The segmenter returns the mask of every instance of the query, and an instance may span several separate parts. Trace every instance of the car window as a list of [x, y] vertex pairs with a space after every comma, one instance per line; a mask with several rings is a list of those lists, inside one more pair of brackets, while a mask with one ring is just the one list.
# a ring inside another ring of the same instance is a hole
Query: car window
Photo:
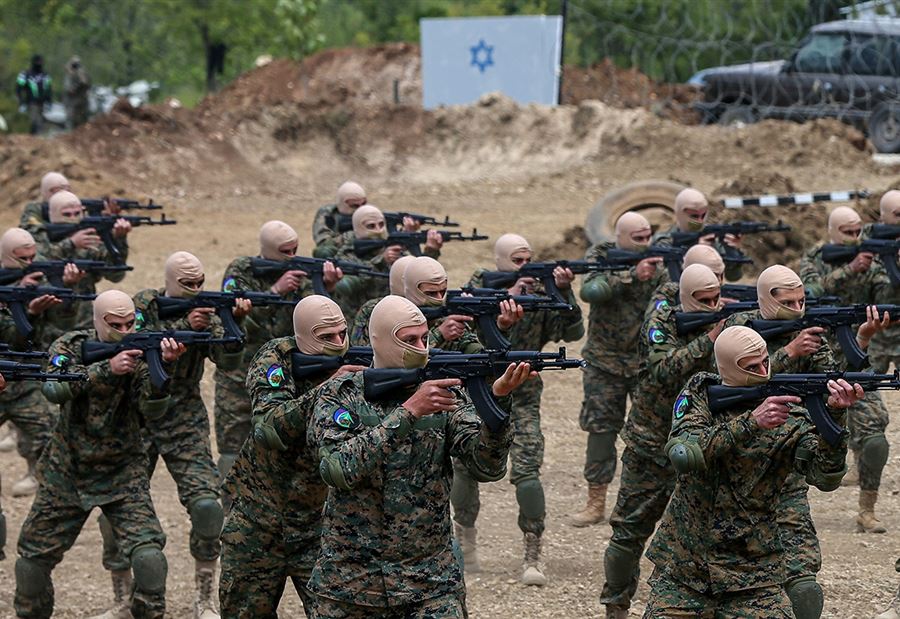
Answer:
[[850, 40], [849, 51], [848, 69], [851, 74], [866, 75], [896, 76], [896, 43], [886, 36], [876, 36], [853, 35]]
[[845, 45], [845, 35], [841, 33], [822, 33], [813, 35], [810, 39], [798, 52], [794, 62], [795, 69], [800, 72], [829, 73], [837, 73], [841, 72], [843, 52]]

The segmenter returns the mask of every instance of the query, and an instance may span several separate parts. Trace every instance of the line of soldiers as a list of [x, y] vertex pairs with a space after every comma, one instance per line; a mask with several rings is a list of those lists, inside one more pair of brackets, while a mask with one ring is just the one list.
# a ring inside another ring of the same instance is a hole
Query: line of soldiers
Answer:
[[[503, 479], [509, 466], [525, 548], [521, 583], [540, 586], [548, 581], [541, 560], [546, 508], [540, 476], [544, 447], [540, 418], [542, 383], [529, 363], [510, 363], [489, 390], [505, 413], [502, 423], [489, 427], [474, 393], [456, 377], [419, 381], [417, 390], [394, 390], [384, 400], [370, 395], [366, 367], [415, 370], [444, 355], [484, 353], [484, 326], [465, 313], [425, 318], [453, 302], [439, 257], [444, 239], [436, 230], [423, 235], [425, 250], [390, 244], [387, 221], [356, 182], [340, 186], [336, 203], [319, 209], [313, 227], [316, 256], [323, 257], [321, 294], [314, 294], [310, 273], [297, 269], [298, 234], [286, 223], [274, 220], [261, 226], [258, 257], [239, 257], [227, 267], [221, 290], [235, 296], [228, 316], [238, 324], [243, 338], [230, 340], [223, 314], [201, 302], [206, 270], [193, 254], [178, 251], [166, 260], [163, 286], [133, 296], [107, 290], [90, 304], [38, 297], [27, 307], [38, 331], [32, 342], [49, 351], [48, 373], [79, 372], [89, 377], [84, 382], [11, 382], [9, 390], [32, 389], [4, 406], [26, 436], [40, 436], [29, 424], [42, 419], [37, 496], [20, 534], [15, 606], [20, 617], [49, 617], [54, 603], [50, 572], [73, 542], [93, 507], [102, 508], [103, 566], [111, 571], [115, 604], [103, 617], [162, 617], [165, 591], [165, 540], [149, 498], [149, 479], [161, 455], [191, 521], [190, 550], [196, 561], [195, 617], [218, 617], [214, 578], [220, 556], [219, 600], [224, 617], [274, 617], [288, 576], [310, 617], [465, 617], [464, 574], [480, 570], [475, 526], [480, 506], [478, 484]], [[809, 483], [833, 491], [844, 476], [847, 444], [854, 452], [860, 487], [859, 530], [885, 532], [874, 511], [887, 454], [887, 411], [878, 395], [841, 379], [827, 381], [827, 413], [850, 434], [834, 444], [824, 441], [793, 395], [767, 397], [762, 404], [713, 411], [707, 388], [766, 385], [771, 373], [819, 373], [844, 369], [821, 326], [764, 340], [747, 324], [803, 317], [807, 295], [837, 295], [842, 303], [887, 304], [897, 298], [880, 259], [864, 252], [843, 266], [825, 262], [819, 245], [804, 257], [800, 275], [778, 264], [762, 272], [757, 282], [758, 310], [722, 315], [722, 282], [742, 276], [738, 266], [725, 269], [720, 242], [705, 238], [686, 253], [680, 281], [670, 281], [659, 257], [641, 258], [631, 269], [594, 272], [585, 277], [579, 296], [589, 305], [581, 428], [588, 433], [584, 472], [588, 485], [587, 505], [571, 518], [575, 527], [604, 521], [607, 490], [616, 469], [615, 441], [624, 425], [621, 486], [610, 520], [613, 533], [604, 558], [605, 580], [601, 600], [609, 617], [625, 617], [639, 580], [638, 560], [658, 521], [663, 522], [647, 554], [656, 567], [646, 616], [820, 616], [824, 597], [815, 577], [822, 562], [806, 496]], [[488, 304], [496, 305], [490, 316], [515, 350], [539, 351], [550, 342], [579, 340], [585, 332], [570, 269], [560, 263], [547, 283], [524, 276]], [[55, 244], [46, 235], [41, 203], [26, 206], [22, 226], [0, 239], [2, 268], [24, 267], [39, 257], [110, 259], [98, 236], [84, 229]], [[612, 250], [644, 251], [652, 242], [671, 245], [673, 233], [702, 231], [709, 205], [702, 193], [688, 188], [676, 198], [674, 227], [655, 236], [643, 216], [628, 212], [616, 222], [615, 239], [590, 249], [588, 259], [602, 263]], [[171, 333], [210, 332], [216, 343], [181, 344], [175, 336], [160, 338], [157, 358], [170, 379], [160, 385], [144, 351], [126, 348], [100, 363], [85, 361], [86, 342], [118, 343], [133, 333]], [[870, 306], [855, 335], [879, 372], [899, 360], [898, 329]], [[78, 221], [83, 208], [63, 176], [51, 172], [41, 181], [50, 221]], [[495, 269], [514, 274], [535, 254], [524, 237], [506, 233], [495, 242]], [[198, 390], [205, 358], [216, 364], [215, 423], [219, 460], [213, 463], [208, 416]], [[855, 210], [838, 207], [829, 218], [829, 241], [848, 244], [866, 233]], [[551, 284], [567, 302], [558, 310], [526, 311], [525, 295], [543, 294]], [[3, 340], [19, 348], [27, 346], [7, 309], [0, 310]], [[900, 223], [900, 191], [882, 197], [882, 222]], [[65, 282], [92, 293], [98, 276], [72, 267]], [[679, 330], [677, 317], [687, 311], [714, 317], [690, 333]], [[249, 291], [272, 293], [286, 303], [259, 304], [238, 296]], [[477, 269], [464, 290], [482, 295], [489, 270]], [[117, 247], [127, 256], [128, 224], [124, 219], [114, 231]], [[366, 265], [371, 274], [344, 275], [341, 262]], [[349, 345], [371, 347], [364, 362], [348, 353]], [[398, 224], [412, 233], [421, 223], [406, 216]], [[177, 317], [168, 310], [172, 298], [185, 300]], [[297, 354], [320, 365], [301, 371]], [[739, 250], [741, 237], [727, 236], [723, 244]], [[258, 259], [284, 266], [261, 271]], [[384, 240], [360, 251], [360, 240]], [[341, 231], [341, 216], [350, 218], [350, 231]]]

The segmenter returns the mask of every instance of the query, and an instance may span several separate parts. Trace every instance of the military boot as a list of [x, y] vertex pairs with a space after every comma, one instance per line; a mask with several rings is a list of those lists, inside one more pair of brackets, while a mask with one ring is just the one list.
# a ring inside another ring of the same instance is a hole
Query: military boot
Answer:
[[527, 585], [543, 586], [547, 583], [547, 579], [543, 572], [543, 567], [540, 562], [541, 544], [541, 537], [533, 533], [524, 533], [525, 556], [523, 567], [523, 574], [521, 580], [522, 584]]
[[606, 613], [605, 615], [606, 619], [628, 619], [629, 611], [628, 613], [628, 608], [616, 605], [606, 605]]
[[35, 476], [35, 462], [29, 458], [28, 465], [28, 470], [25, 476], [13, 484], [11, 491], [14, 497], [30, 496], [36, 493], [38, 487], [38, 483]]
[[197, 597], [194, 606], [194, 619], [220, 619], [220, 615], [215, 606], [215, 601], [216, 595], [214, 590], [216, 579], [216, 571], [218, 560], [206, 561], [195, 560], [195, 579], [197, 590]]
[[466, 527], [458, 523], [454, 522], [454, 532], [463, 554], [465, 571], [467, 573], [477, 573], [481, 572], [481, 568], [479, 560], [476, 542], [476, 527]]
[[114, 596], [114, 602], [112, 608], [101, 614], [93, 617], [90, 619], [134, 619], [130, 609], [130, 598], [133, 584], [131, 570], [127, 570], [115, 571], [110, 572]]
[[857, 519], [857, 532], [876, 533], [882, 534], [886, 533], [886, 529], [876, 517], [874, 511], [878, 496], [878, 490], [860, 490], [859, 501], [859, 513]]
[[584, 527], [603, 522], [604, 518], [607, 489], [607, 484], [589, 484], [587, 503], [584, 509], [572, 515], [571, 521], [571, 525], [575, 527]]

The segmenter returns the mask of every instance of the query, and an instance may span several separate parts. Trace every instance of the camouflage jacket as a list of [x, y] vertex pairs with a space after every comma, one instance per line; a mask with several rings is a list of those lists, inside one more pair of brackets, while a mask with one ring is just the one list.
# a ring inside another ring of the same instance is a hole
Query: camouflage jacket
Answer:
[[[868, 350], [871, 355], [879, 354], [888, 358], [900, 359], [900, 316], [892, 316], [892, 324], [884, 331], [878, 333], [873, 337]], [[862, 238], [869, 238], [871, 235], [872, 223], [868, 223], [863, 226], [862, 233]]]
[[313, 256], [319, 258], [326, 258], [333, 257], [345, 244], [345, 235], [338, 231], [336, 218], [338, 214], [337, 204], [330, 204], [320, 207], [316, 212], [312, 226], [312, 237], [316, 246], [313, 252]]
[[[319, 595], [353, 604], [382, 607], [407, 605], [465, 589], [460, 564], [452, 549], [449, 500], [452, 475], [451, 457], [457, 457], [478, 481], [495, 481], [503, 478], [513, 431], [509, 423], [499, 433], [492, 433], [481, 423], [465, 391], [455, 390], [459, 404], [453, 412], [431, 415], [418, 420], [400, 404], [404, 398], [369, 403], [363, 397], [363, 377], [362, 373], [328, 381], [318, 390], [313, 422], [308, 431], [310, 449], [321, 457], [319, 469], [330, 488], [324, 512], [321, 549], [309, 583], [310, 589]], [[508, 410], [509, 400], [503, 397], [501, 404]]]
[[856, 273], [851, 271], [849, 264], [839, 265], [826, 263], [822, 258], [822, 249], [826, 243], [820, 243], [806, 252], [801, 261], [800, 276], [806, 288], [813, 296], [834, 295], [839, 297], [843, 303], [852, 304], [892, 303], [898, 301], [897, 291], [893, 290], [886, 272], [878, 259], [874, 260], [868, 272]]
[[[37, 315], [28, 315], [28, 321], [34, 329], [30, 337], [31, 346], [45, 351], [50, 344], [65, 333], [75, 328], [78, 307], [78, 303], [64, 303], [48, 309]], [[13, 328], [9, 339], [3, 339], [4, 342], [22, 347], [28, 347], [29, 345], [15, 327], [9, 308], [0, 306], [0, 315], [7, 316]], [[43, 277], [38, 286], [44, 286], [50, 285]]]
[[652, 293], [643, 317], [645, 321], [657, 310], [667, 306], [673, 307], [680, 304], [679, 291], [679, 282], [665, 281]]
[[[587, 362], [605, 372], [620, 376], [635, 376], [639, 368], [638, 340], [645, 310], [654, 291], [669, 278], [665, 269], [660, 267], [655, 275], [647, 281], [639, 281], [634, 274], [634, 268], [624, 272], [600, 272], [588, 274], [585, 278], [581, 293], [582, 299], [590, 303], [587, 340], [581, 354]], [[585, 259], [592, 260], [605, 259], [607, 251], [616, 245], [609, 242], [589, 248]], [[596, 296], [586, 295], [586, 288], [590, 285], [596, 292]]]
[[[675, 223], [667, 230], [656, 233], [652, 239], [652, 244], [663, 246], [672, 246], [673, 238], [673, 233], [680, 231]], [[737, 281], [743, 276], [743, 265], [739, 263], [726, 263], [724, 275], [728, 281]], [[713, 246], [723, 257], [725, 253], [725, 245], [716, 239]]]
[[[707, 387], [721, 382], [717, 375], [701, 371], [690, 379], [675, 402], [670, 439], [696, 444], [706, 465], [704, 470], [678, 474], [674, 493], [646, 555], [666, 578], [711, 595], [769, 586], [781, 586], [784, 580], [780, 539], [777, 522], [779, 499], [785, 480], [795, 471], [823, 491], [835, 491], [845, 470], [846, 439], [837, 447], [832, 447], [820, 439], [805, 410], [797, 407], [784, 424], [772, 430], [760, 430], [751, 417], [752, 409], [736, 410], [714, 415], [709, 410]], [[844, 411], [830, 411], [840, 426], [846, 423]]]

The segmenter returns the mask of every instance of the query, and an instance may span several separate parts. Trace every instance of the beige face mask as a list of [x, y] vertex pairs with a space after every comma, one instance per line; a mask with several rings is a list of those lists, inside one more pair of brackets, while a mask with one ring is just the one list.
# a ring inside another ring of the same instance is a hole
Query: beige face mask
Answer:
[[9, 228], [0, 238], [0, 267], [8, 269], [21, 269], [29, 266], [29, 262], [14, 255], [15, 251], [25, 248], [31, 248], [35, 247], [35, 242], [31, 234], [20, 228]]
[[339, 213], [346, 215], [352, 215], [355, 209], [347, 204], [348, 200], [366, 200], [366, 194], [364, 188], [360, 185], [352, 181], [345, 181], [338, 189], [336, 199], [337, 208]]
[[880, 218], [882, 223], [890, 225], [900, 225], [900, 191], [896, 190], [888, 190], [882, 197], [880, 201]]
[[269, 260], [280, 261], [286, 261], [293, 256], [281, 252], [280, 248], [286, 244], [292, 244], [298, 242], [298, 236], [295, 230], [289, 225], [282, 221], [276, 220], [266, 222], [261, 228], [259, 236], [260, 244], [260, 252], [262, 257]]
[[625, 212], [617, 221], [615, 226], [616, 246], [620, 249], [631, 251], [644, 251], [650, 244], [650, 239], [640, 242], [636, 241], [633, 237], [636, 234], [649, 234], [651, 231], [651, 227], [647, 219], [641, 215], [635, 212]]
[[56, 192], [61, 190], [70, 191], [70, 186], [66, 177], [58, 172], [49, 172], [42, 177], [40, 189], [43, 201], [49, 201], [50, 197]]
[[683, 267], [686, 268], [694, 264], [701, 264], [712, 270], [720, 279], [724, 276], [725, 264], [720, 254], [715, 248], [708, 245], [701, 244], [697, 244], [690, 247], [685, 253], [683, 260]]
[[533, 251], [528, 241], [520, 235], [508, 233], [501, 236], [495, 243], [495, 263], [499, 271], [516, 271], [520, 268], [512, 260], [513, 256], [517, 254], [526, 254], [529, 256], [533, 256]]
[[764, 375], [754, 373], [741, 368], [739, 363], [746, 358], [763, 354], [767, 350], [765, 340], [755, 331], [745, 326], [732, 326], [723, 330], [716, 339], [714, 346], [714, 351], [717, 368], [723, 385], [739, 387], [763, 384], [769, 381], [771, 369]]
[[445, 298], [437, 299], [425, 293], [422, 289], [423, 285], [443, 286], [446, 294], [446, 290], [448, 278], [445, 270], [439, 262], [429, 257], [417, 257], [407, 266], [404, 276], [404, 296], [418, 307], [432, 307], [445, 305]]
[[369, 321], [369, 333], [374, 355], [373, 368], [402, 368], [411, 369], [424, 367], [428, 360], [428, 351], [420, 349], [400, 341], [397, 336], [397, 332], [404, 327], [425, 325], [426, 321], [421, 311], [409, 300], [400, 296], [389, 295], [382, 299], [374, 308]]
[[757, 292], [760, 309], [760, 313], [765, 320], [792, 320], [802, 317], [806, 311], [793, 309], [782, 304], [774, 297], [774, 291], [778, 289], [794, 290], [803, 287], [802, 280], [794, 271], [784, 265], [773, 265], [764, 270], [760, 275], [757, 282]]
[[836, 208], [830, 213], [828, 221], [828, 232], [831, 243], [838, 244], [854, 245], [860, 242], [859, 238], [846, 233], [844, 229], [849, 226], [855, 226], [861, 224], [861, 218], [855, 210], [849, 207], [845, 207], [841, 206]]
[[295, 340], [299, 349], [303, 354], [314, 355], [341, 356], [347, 352], [349, 345], [349, 339], [345, 333], [343, 343], [339, 346], [319, 336], [325, 330], [336, 327], [340, 327], [346, 330], [346, 323], [343, 315], [338, 305], [327, 297], [316, 295], [310, 295], [302, 299], [295, 307], [293, 313], [293, 324]]
[[702, 302], [694, 296], [699, 292], [718, 292], [720, 288], [719, 279], [711, 269], [701, 264], [694, 264], [685, 268], [680, 278], [679, 285], [679, 298], [683, 311], [690, 312], [711, 312], [719, 309], [719, 304], [713, 307]]
[[381, 211], [373, 205], [363, 205], [354, 211], [352, 217], [352, 222], [354, 234], [357, 239], [385, 239], [389, 236], [386, 226], [382, 225], [379, 231], [369, 229], [368, 226], [380, 222], [384, 224], [385, 220]]
[[[135, 315], [135, 308], [131, 297], [122, 291], [114, 290], [109, 290], [97, 295], [93, 302], [93, 323], [98, 335], [99, 340], [103, 342], [119, 342], [127, 335], [112, 328], [106, 321], [106, 316], [114, 316], [125, 320], [134, 319]], [[129, 333], [134, 331], [133, 325]]]
[[204, 268], [197, 257], [185, 251], [179, 251], [170, 255], [165, 264], [165, 292], [168, 297], [194, 297], [201, 291], [184, 286], [183, 281], [198, 281], [204, 277]]
[[404, 275], [406, 269], [415, 258], [414, 256], [408, 255], [399, 258], [392, 264], [389, 273], [389, 286], [390, 294], [400, 296], [404, 296]]
[[696, 232], [702, 230], [705, 221], [699, 221], [692, 218], [685, 211], [689, 209], [707, 213], [709, 205], [707, 199], [700, 191], [690, 188], [686, 188], [677, 194], [674, 205], [674, 213], [678, 229], [687, 232]]
[[[48, 201], [49, 209], [49, 217], [51, 223], [77, 223], [83, 218], [83, 212], [80, 200], [76, 195], [68, 191], [58, 191], [51, 196]], [[65, 216], [62, 211], [68, 207], [77, 208], [77, 215]]]

